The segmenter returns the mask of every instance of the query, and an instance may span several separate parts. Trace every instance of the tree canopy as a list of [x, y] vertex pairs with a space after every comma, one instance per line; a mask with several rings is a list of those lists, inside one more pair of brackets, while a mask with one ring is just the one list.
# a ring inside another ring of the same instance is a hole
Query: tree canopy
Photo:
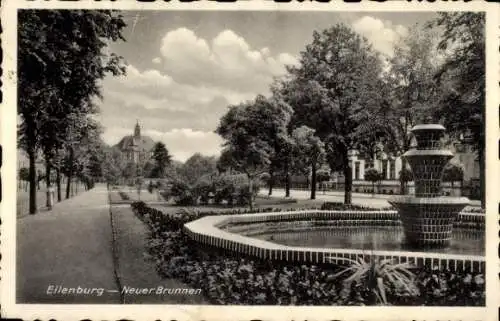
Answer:
[[[21, 123], [19, 127], [19, 142], [21, 147], [27, 151], [30, 163], [30, 213], [36, 213], [36, 173], [34, 164], [39, 148], [43, 151], [48, 172], [46, 176], [49, 182], [51, 165], [59, 152], [67, 147], [69, 153], [74, 154], [71, 143], [80, 142], [78, 135], [72, 135], [88, 124], [88, 115], [98, 112], [94, 99], [100, 97], [100, 81], [108, 74], [117, 75], [125, 73], [122, 58], [106, 50], [109, 42], [123, 40], [122, 30], [126, 26], [121, 16], [117, 12], [108, 10], [21, 10], [18, 14], [18, 100]], [[73, 156], [68, 157], [71, 162], [77, 159]]]
[[152, 169], [152, 176], [159, 178], [164, 178], [166, 174], [167, 168], [172, 162], [172, 158], [167, 149], [164, 143], [158, 142], [154, 145], [152, 157], [154, 161], [154, 166]]
[[439, 48], [445, 57], [445, 61], [435, 75], [443, 90], [439, 106], [435, 114], [444, 124], [455, 139], [461, 139], [461, 137], [468, 136], [467, 143], [472, 145], [477, 153], [480, 165], [481, 199], [483, 208], [485, 204], [485, 116], [486, 93], [485, 88], [486, 84], [485, 74], [486, 70], [485, 61], [485, 14], [481, 12], [453, 12], [449, 13], [439, 13], [438, 17], [430, 23], [431, 27], [439, 27], [442, 31]]
[[382, 70], [382, 65], [379, 56], [366, 39], [362, 37], [343, 24], [338, 24], [328, 29], [313, 33], [313, 40], [300, 55], [300, 66], [289, 68], [291, 81], [284, 88], [284, 94], [294, 111], [294, 116], [298, 124], [305, 125], [316, 130], [316, 135], [327, 145], [329, 163], [334, 171], [343, 169], [346, 181], [345, 188], [345, 203], [351, 203], [352, 174], [348, 155], [350, 151], [360, 147], [363, 141], [359, 138], [366, 136], [367, 131], [373, 131], [367, 126], [373, 124], [373, 116], [378, 112], [383, 100], [382, 83], [380, 77]]

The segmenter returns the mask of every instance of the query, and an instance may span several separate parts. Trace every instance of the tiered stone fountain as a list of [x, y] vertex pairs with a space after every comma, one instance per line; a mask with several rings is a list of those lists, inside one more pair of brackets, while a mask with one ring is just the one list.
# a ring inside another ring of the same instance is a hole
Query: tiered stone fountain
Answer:
[[388, 202], [397, 209], [402, 222], [407, 244], [419, 247], [432, 246], [447, 246], [452, 236], [453, 224], [461, 210], [469, 204], [469, 199], [464, 197], [447, 197], [443, 196], [441, 187], [442, 175], [445, 166], [453, 156], [452, 152], [443, 148], [441, 141], [445, 131], [444, 126], [437, 124], [414, 125], [412, 132], [417, 141], [417, 146], [403, 155], [411, 167], [413, 173], [415, 186], [415, 195], [396, 196]]

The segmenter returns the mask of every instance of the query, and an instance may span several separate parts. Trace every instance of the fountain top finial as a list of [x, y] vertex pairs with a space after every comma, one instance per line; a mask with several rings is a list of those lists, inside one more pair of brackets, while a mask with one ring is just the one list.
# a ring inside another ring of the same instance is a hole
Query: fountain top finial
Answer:
[[413, 127], [411, 131], [415, 138], [417, 143], [416, 149], [422, 149], [429, 150], [427, 149], [437, 150], [442, 148], [441, 139], [444, 136], [445, 128], [442, 124], [421, 124]]
[[414, 126], [411, 131], [413, 132], [420, 131], [445, 131], [445, 127], [443, 125], [439, 124], [420, 124]]

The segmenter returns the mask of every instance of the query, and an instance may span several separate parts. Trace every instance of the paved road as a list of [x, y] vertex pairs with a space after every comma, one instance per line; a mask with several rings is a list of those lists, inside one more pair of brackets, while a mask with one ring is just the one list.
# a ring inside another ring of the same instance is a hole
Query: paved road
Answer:
[[[355, 204], [380, 208], [390, 206], [386, 198], [382, 198], [373, 197], [370, 195], [358, 195], [357, 193], [353, 193], [352, 203]], [[328, 192], [324, 193], [321, 191], [317, 191], [316, 196], [317, 200], [332, 202], [344, 202], [344, 194], [339, 192]], [[294, 198], [301, 200], [310, 198], [310, 191], [298, 190], [291, 190], [290, 195], [293, 199]], [[272, 196], [279, 197], [284, 197], [285, 193], [284, 189], [274, 189]], [[261, 189], [260, 194], [267, 195], [267, 189]]]
[[[118, 290], [114, 275], [114, 268], [112, 256], [112, 237], [109, 210], [107, 198], [107, 190], [102, 186], [98, 186], [93, 189], [56, 205], [52, 211], [31, 215], [17, 221], [17, 282], [16, 297], [18, 303], [120, 303], [119, 292], [109, 292]], [[57, 293], [58, 287], [76, 288], [72, 291], [94, 290], [93, 294]], [[101, 288], [104, 292], [100, 295]]]

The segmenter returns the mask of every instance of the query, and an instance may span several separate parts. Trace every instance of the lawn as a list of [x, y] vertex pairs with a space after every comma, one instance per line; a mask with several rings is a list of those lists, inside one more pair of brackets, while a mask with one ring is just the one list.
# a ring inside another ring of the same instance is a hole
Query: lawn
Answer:
[[[279, 197], [265, 197], [257, 196], [254, 206], [256, 208], [273, 208], [285, 210], [288, 209], [298, 209], [319, 208], [324, 204], [324, 200], [311, 200], [309, 199], [305, 200], [287, 199]], [[181, 209], [189, 209], [195, 211], [211, 211], [230, 212], [236, 210], [250, 209], [248, 206], [238, 206], [216, 205], [179, 206], [168, 203], [162, 204], [151, 205], [152, 208], [155, 208], [167, 214], [175, 213]]]
[[[156, 270], [156, 264], [154, 260], [146, 255], [148, 238], [149, 232], [145, 224], [138, 220], [135, 216], [130, 206], [125, 207], [121, 206], [113, 206], [112, 211], [114, 226], [116, 233], [116, 238], [119, 272], [122, 286], [137, 288], [156, 288], [160, 286], [164, 288], [173, 289], [191, 289], [193, 288], [176, 279], [160, 277]], [[134, 304], [199, 304], [204, 303], [203, 297], [199, 295], [175, 294], [170, 295], [166, 294], [162, 295], [153, 293], [145, 295], [133, 295], [129, 294], [125, 296], [125, 303]]]

